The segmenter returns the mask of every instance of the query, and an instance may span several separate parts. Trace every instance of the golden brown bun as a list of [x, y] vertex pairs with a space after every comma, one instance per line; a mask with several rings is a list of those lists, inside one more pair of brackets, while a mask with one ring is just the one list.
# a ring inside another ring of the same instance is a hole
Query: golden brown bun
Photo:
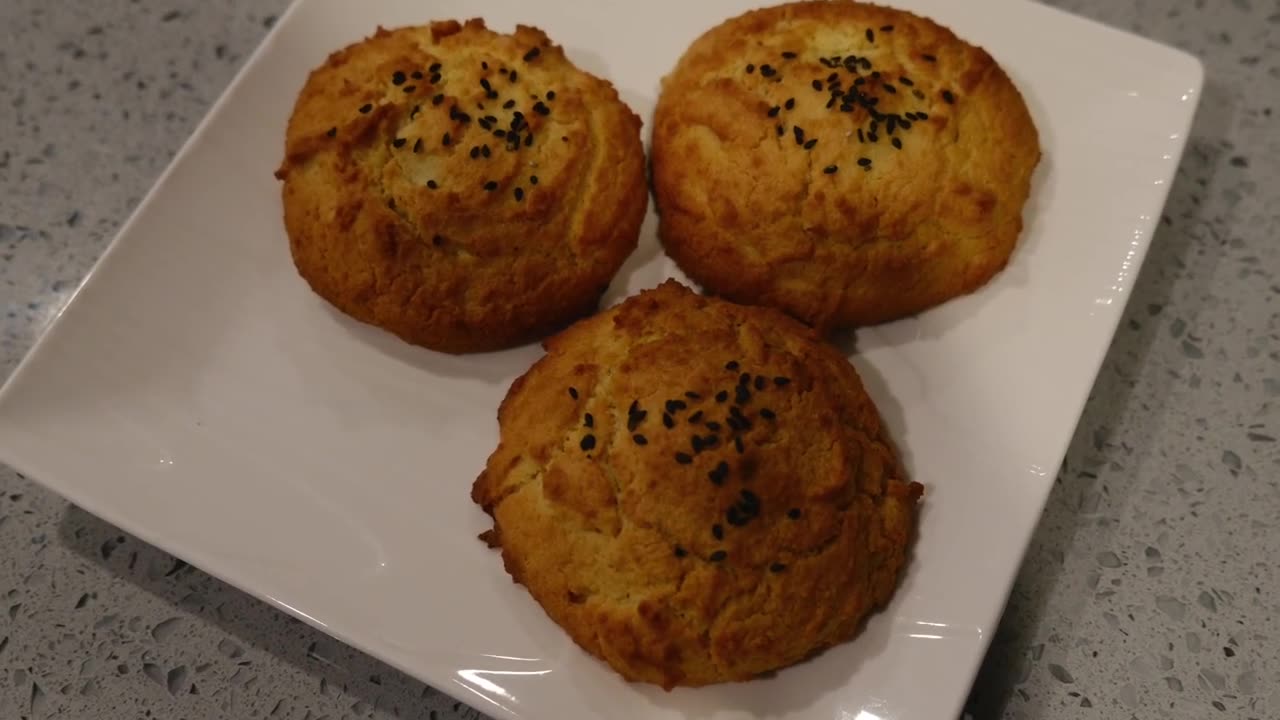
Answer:
[[810, 329], [772, 309], [740, 306], [696, 295], [672, 280], [568, 329], [546, 343], [548, 354], [513, 384], [498, 413], [502, 439], [473, 488], [472, 497], [495, 521], [487, 540], [501, 546], [505, 568], [579, 644], [628, 679], [672, 687], [748, 679], [853, 637], [865, 615], [891, 598], [913, 531], [921, 485], [908, 482], [854, 368]]
[[593, 310], [614, 274], [636, 245], [647, 202], [639, 118], [623, 104], [611, 84], [576, 69], [539, 29], [520, 26], [512, 36], [488, 31], [481, 20], [385, 30], [334, 54], [311, 74], [298, 99], [287, 130], [285, 160], [276, 175], [283, 180], [284, 217], [295, 265], [314, 291], [351, 316], [391, 331], [409, 342], [451, 353], [496, 349], [538, 338]]
[[712, 29], [696, 40], [664, 83], [653, 126], [653, 177], [664, 245], [683, 270], [711, 291], [735, 301], [775, 306], [822, 329], [876, 323], [912, 314], [978, 288], [1005, 266], [1022, 228], [1021, 213], [1040, 154], [1036, 129], [1018, 91], [990, 55], [927, 19], [882, 6], [837, 0], [788, 4], [747, 13]]

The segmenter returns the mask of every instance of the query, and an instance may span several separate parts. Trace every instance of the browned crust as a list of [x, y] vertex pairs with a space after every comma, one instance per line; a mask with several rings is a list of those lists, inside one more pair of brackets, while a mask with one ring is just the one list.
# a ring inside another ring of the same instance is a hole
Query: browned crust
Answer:
[[[746, 13], [708, 31], [694, 42], [665, 82], [655, 115], [652, 149], [653, 180], [664, 247], [683, 270], [709, 290], [733, 300], [775, 306], [824, 330], [882, 322], [910, 315], [982, 286], [1006, 265], [1022, 229], [1021, 213], [1040, 154], [1037, 132], [1021, 95], [998, 64], [986, 53], [928, 19], [890, 8], [845, 0], [791, 3]], [[828, 107], [827, 78], [835, 72], [846, 90], [858, 75], [867, 76], [860, 90], [878, 99], [877, 112], [928, 114], [890, 137], [882, 121], [878, 143], [858, 142], [857, 128], [868, 138], [872, 116], [855, 103], [853, 113]], [[826, 68], [818, 58], [853, 54], [869, 59], [872, 69]], [[778, 82], [744, 70], [747, 63], [777, 67]], [[807, 151], [796, 144], [793, 128], [798, 125], [818, 144]], [[768, 111], [794, 97], [796, 106], [770, 117]], [[870, 172], [858, 167], [860, 157], [873, 161]], [[783, 50], [799, 54], [794, 60], [782, 57]]]
[[[850, 363], [804, 326], [774, 310], [740, 306], [696, 295], [672, 280], [568, 329], [546, 343], [547, 354], [513, 384], [498, 413], [502, 439], [473, 487], [471, 498], [495, 519], [484, 540], [501, 548], [505, 568], [576, 642], [630, 680], [670, 687], [750, 679], [853, 637], [865, 615], [889, 600], [906, 559], [922, 486], [907, 481], [874, 407]], [[755, 494], [759, 515], [735, 526], [729, 507], [746, 513], [744, 490]], [[692, 435], [717, 437], [713, 447], [694, 452]], [[739, 432], [730, 425], [733, 406], [751, 423]], [[668, 399], [688, 405], [671, 409], [672, 430], [664, 426]], [[749, 372], [747, 398], [737, 392], [742, 371]], [[711, 478], [721, 461], [729, 468], [718, 486]], [[691, 456], [687, 465], [675, 459], [679, 451]], [[731, 394], [723, 403], [715, 398], [721, 389]], [[743, 439], [743, 453], [736, 451], [734, 436]]]
[[[609, 83], [578, 70], [540, 29], [521, 26], [510, 36], [489, 31], [480, 19], [385, 30], [331, 55], [308, 79], [299, 96], [287, 130], [285, 156], [276, 176], [283, 180], [284, 219], [296, 268], [315, 292], [351, 316], [389, 330], [409, 342], [448, 352], [488, 351], [536, 339], [595, 309], [600, 296], [635, 245], [648, 202], [639, 120]], [[515, 111], [522, 111], [534, 140], [511, 153], [493, 130], [508, 130]], [[489, 145], [490, 156], [470, 157], [472, 148]], [[550, 114], [540, 114], [531, 95], [537, 95]], [[480, 126], [485, 115], [498, 119], [488, 130]], [[482, 79], [499, 95], [487, 98]], [[401, 84], [393, 82], [396, 71], [407, 75]], [[430, 68], [442, 64], [434, 84]], [[502, 68], [518, 73], [514, 83]]]

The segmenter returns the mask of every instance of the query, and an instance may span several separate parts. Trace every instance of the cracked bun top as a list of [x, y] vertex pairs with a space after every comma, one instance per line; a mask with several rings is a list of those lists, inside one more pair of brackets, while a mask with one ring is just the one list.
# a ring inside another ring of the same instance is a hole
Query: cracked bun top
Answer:
[[595, 309], [600, 296], [635, 245], [647, 203], [640, 122], [609, 83], [577, 69], [541, 30], [520, 25], [512, 35], [489, 31], [480, 19], [385, 30], [331, 55], [305, 82], [288, 125], [284, 160], [276, 175], [283, 180], [284, 218], [294, 262], [313, 290], [349, 315], [392, 331], [409, 342], [451, 352], [495, 349], [538, 338]]
[[472, 497], [495, 521], [486, 539], [501, 547], [505, 568], [578, 643], [628, 679], [672, 687], [742, 680], [791, 664], [853, 636], [865, 615], [891, 598], [904, 564], [922, 487], [908, 480], [853, 366], [811, 330], [773, 309], [746, 307], [697, 295], [672, 280], [580, 323], [546, 342], [547, 354], [513, 384], [499, 411], [501, 440], [473, 488]]
[[710, 291], [736, 301], [775, 306], [821, 329], [870, 324], [907, 316], [979, 287], [1006, 265], [1022, 227], [1021, 214], [1040, 153], [1036, 128], [1018, 90], [990, 55], [929, 20], [904, 11], [847, 0], [790, 3], [746, 13], [708, 31], [693, 43], [664, 82], [654, 121], [653, 171], [663, 244], [684, 271]]

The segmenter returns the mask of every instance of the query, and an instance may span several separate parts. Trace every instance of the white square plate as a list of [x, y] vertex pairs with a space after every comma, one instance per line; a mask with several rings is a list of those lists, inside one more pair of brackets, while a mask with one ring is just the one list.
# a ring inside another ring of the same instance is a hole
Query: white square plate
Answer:
[[[521, 22], [542, 26], [584, 68], [612, 79], [635, 110], [650, 117], [660, 79], [699, 32], [757, 3], [741, 0], [658, 3], [494, 0], [301, 0], [292, 7], [199, 128], [0, 396], [0, 457], [85, 509], [493, 715], [508, 718], [730, 718], [943, 719], [957, 716], [1149, 243], [1179, 159], [1202, 84], [1201, 64], [1185, 54], [1023, 0], [898, 0], [987, 48], [1005, 66], [1028, 100], [1046, 151], [1026, 214], [1027, 229], [1010, 267], [983, 291], [915, 318], [859, 333], [856, 362], [927, 496], [916, 554], [891, 608], [873, 618], [858, 639], [766, 680], [671, 693], [626, 683], [576, 647], [504, 573], [498, 557], [475, 538], [487, 520], [468, 500], [469, 487], [496, 441], [495, 410], [508, 385], [540, 354], [535, 346], [484, 356], [449, 357], [414, 348], [338, 315], [307, 290], [290, 263], [274, 171], [290, 106], [307, 72], [330, 52], [375, 30], [441, 18], [482, 16], [501, 31]], [[677, 273], [658, 250], [651, 216], [638, 251], [611, 290], [610, 302]]]

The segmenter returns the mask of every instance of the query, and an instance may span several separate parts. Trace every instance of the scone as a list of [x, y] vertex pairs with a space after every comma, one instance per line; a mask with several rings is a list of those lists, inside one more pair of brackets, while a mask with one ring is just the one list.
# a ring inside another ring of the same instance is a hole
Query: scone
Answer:
[[985, 52], [929, 20], [904, 11], [846, 0], [791, 3], [746, 13], [707, 32], [693, 43], [663, 84], [653, 128], [653, 178], [664, 247], [686, 273], [710, 291], [733, 300], [775, 306], [821, 329], [879, 323], [913, 314], [980, 287], [1006, 265], [1020, 235], [1031, 175], [1040, 157], [1038, 134], [1022, 97], [1000, 66]]
[[288, 125], [284, 160], [276, 175], [283, 180], [284, 219], [295, 267], [315, 292], [348, 315], [391, 331], [408, 342], [447, 352], [489, 351], [539, 338], [594, 310], [615, 273], [635, 247], [648, 200], [639, 120], [609, 83], [577, 69], [541, 30], [522, 26], [510, 35], [489, 31], [481, 19], [384, 30], [334, 54], [306, 80]]
[[500, 548], [507, 571], [581, 647], [608, 663], [625, 678], [672, 688], [746, 679], [791, 664], [854, 636], [864, 616], [890, 599], [904, 564], [922, 487], [908, 481], [854, 368], [810, 329], [772, 309], [741, 306], [697, 295], [672, 280], [594, 317], [581, 321], [546, 343], [547, 354], [514, 383], [499, 410], [500, 443], [473, 487], [472, 497], [493, 519], [493, 529], [482, 537]]

